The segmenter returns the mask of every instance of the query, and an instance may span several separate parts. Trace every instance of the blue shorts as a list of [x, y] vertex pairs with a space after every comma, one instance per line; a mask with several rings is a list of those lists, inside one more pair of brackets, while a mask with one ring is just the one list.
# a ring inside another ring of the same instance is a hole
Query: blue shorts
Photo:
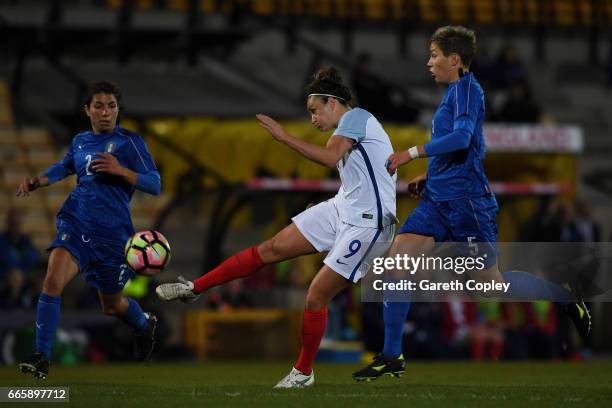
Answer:
[[496, 242], [498, 233], [496, 219], [499, 207], [494, 196], [487, 195], [482, 197], [470, 198], [463, 198], [454, 200], [435, 202], [424, 196], [417, 207], [407, 218], [399, 229], [398, 234], [409, 233], [433, 237], [436, 242], [448, 242], [467, 243], [466, 248], [471, 250], [474, 244], [478, 244], [480, 253], [487, 253], [487, 267], [493, 265], [498, 254]]
[[50, 251], [55, 248], [60, 247], [66, 248], [76, 259], [79, 267], [79, 271], [84, 273], [87, 283], [103, 293], [110, 295], [120, 293], [129, 279], [133, 277], [134, 273], [125, 262], [124, 251], [125, 240], [112, 240], [84, 233], [76, 226], [74, 221], [66, 217], [58, 216], [56, 222], [57, 236], [47, 250]]

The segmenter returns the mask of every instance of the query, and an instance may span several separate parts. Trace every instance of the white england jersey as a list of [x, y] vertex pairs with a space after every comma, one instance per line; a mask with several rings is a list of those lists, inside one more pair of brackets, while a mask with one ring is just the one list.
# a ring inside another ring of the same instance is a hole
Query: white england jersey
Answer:
[[377, 119], [369, 112], [360, 108], [354, 108], [343, 115], [333, 136], [342, 136], [355, 140], [354, 145], [337, 164], [341, 181], [341, 186], [335, 198], [340, 219], [346, 223], [357, 226], [372, 228], [382, 228], [396, 223], [396, 181], [397, 175], [390, 176], [385, 166], [386, 161], [393, 151], [390, 139]]

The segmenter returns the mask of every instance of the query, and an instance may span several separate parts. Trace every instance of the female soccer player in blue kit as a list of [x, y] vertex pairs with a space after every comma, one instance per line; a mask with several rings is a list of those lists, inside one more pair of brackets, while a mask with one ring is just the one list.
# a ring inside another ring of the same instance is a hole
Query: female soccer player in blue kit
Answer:
[[[473, 31], [459, 26], [448, 26], [437, 29], [430, 40], [428, 68], [435, 82], [449, 85], [442, 101], [435, 113], [432, 123], [430, 142], [389, 156], [388, 172], [393, 175], [398, 167], [418, 158], [429, 157], [428, 172], [409, 182], [409, 188], [414, 196], [422, 196], [421, 202], [400, 228], [388, 257], [401, 253], [416, 257], [431, 252], [435, 242], [449, 241], [470, 244], [481, 243], [488, 255], [486, 269], [469, 277], [477, 280], [500, 283], [510, 282], [509, 290], [505, 295], [506, 299], [527, 300], [546, 299], [555, 300], [572, 319], [581, 335], [586, 338], [590, 332], [590, 315], [583, 302], [576, 303], [572, 294], [560, 286], [524, 272], [515, 271], [500, 273], [497, 266], [496, 255], [497, 228], [496, 219], [498, 205], [485, 175], [482, 163], [485, 155], [483, 124], [485, 115], [484, 92], [472, 73], [468, 69], [476, 50], [476, 39]], [[400, 376], [406, 365], [401, 351], [404, 324], [409, 310], [409, 302], [384, 302], [383, 312], [385, 332], [384, 347], [371, 364], [353, 374], [356, 380], [369, 381], [384, 375]]]
[[121, 291], [133, 273], [124, 261], [124, 244], [134, 232], [129, 210], [129, 202], [136, 189], [155, 195], [159, 195], [161, 186], [160, 176], [142, 138], [138, 135], [118, 126], [117, 122], [120, 111], [121, 92], [113, 83], [96, 82], [91, 85], [84, 109], [93, 129], [75, 135], [67, 155], [41, 176], [23, 179], [18, 189], [17, 196], [28, 197], [33, 190], [48, 186], [73, 174], [77, 175], [77, 184], [60, 209], [56, 217], [57, 236], [48, 249], [50, 253], [47, 270], [37, 307], [35, 352], [30, 359], [19, 364], [20, 371], [45, 379], [48, 374], [52, 342], [60, 316], [61, 295], [66, 285], [81, 271], [88, 283], [97, 289], [104, 314], [118, 317], [135, 329], [136, 345], [136, 358], [140, 361], [147, 360], [153, 351], [156, 316], [143, 312], [136, 300], [122, 296]]

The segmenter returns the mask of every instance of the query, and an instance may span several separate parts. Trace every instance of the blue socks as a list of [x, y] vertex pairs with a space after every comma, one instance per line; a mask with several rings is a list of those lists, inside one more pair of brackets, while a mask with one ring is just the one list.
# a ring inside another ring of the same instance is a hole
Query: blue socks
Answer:
[[384, 342], [383, 354], [388, 357], [398, 357], [402, 352], [403, 329], [410, 307], [410, 302], [383, 302], [383, 313], [385, 333]]
[[502, 273], [504, 280], [510, 284], [508, 291], [505, 296], [508, 298], [527, 301], [538, 300], [547, 300], [566, 305], [575, 301], [571, 293], [560, 285], [547, 281], [535, 275], [520, 271], [510, 271]]
[[56, 330], [60, 315], [60, 310], [61, 296], [52, 296], [41, 292], [38, 302], [36, 324], [36, 351], [42, 353], [46, 358], [50, 360], [51, 354], [52, 343]]
[[147, 329], [149, 323], [144, 314], [139, 304], [133, 299], [128, 297], [127, 299], [129, 304], [127, 311], [120, 317], [124, 322], [138, 331], [142, 331]]
[[[36, 351], [42, 353], [49, 361], [51, 357], [52, 342], [55, 335], [60, 316], [60, 309], [61, 297], [48, 295], [44, 293], [41, 293], [38, 300], [36, 324]], [[138, 303], [133, 298], [127, 298], [129, 306], [125, 314], [119, 317], [130, 326], [139, 331], [147, 329], [149, 323]]]

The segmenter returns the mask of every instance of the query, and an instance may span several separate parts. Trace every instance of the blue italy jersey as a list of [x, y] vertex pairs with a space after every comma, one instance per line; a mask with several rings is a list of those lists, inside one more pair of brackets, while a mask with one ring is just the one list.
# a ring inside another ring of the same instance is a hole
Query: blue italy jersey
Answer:
[[431, 142], [450, 136], [453, 131], [459, 129], [465, 129], [472, 134], [467, 148], [449, 153], [437, 155], [429, 157], [426, 188], [424, 194], [435, 201], [443, 201], [464, 198], [481, 196], [490, 192], [489, 183], [485, 175], [482, 163], [486, 150], [483, 129], [483, 125], [485, 113], [484, 92], [472, 73], [468, 72], [457, 80], [449, 84], [443, 99], [436, 111], [432, 121], [431, 136]]
[[124, 241], [134, 233], [129, 207], [129, 203], [136, 188], [122, 179], [121, 177], [97, 172], [92, 168], [92, 161], [97, 158], [97, 153], [104, 152], [112, 153], [118, 160], [121, 165], [137, 173], [144, 174], [157, 170], [144, 141], [139, 135], [117, 126], [112, 132], [99, 134], [89, 131], [83, 132], [76, 135], [66, 156], [58, 163], [50, 168], [45, 174], [61, 174], [65, 176], [76, 173], [77, 184], [64, 203], [58, 214], [58, 219], [67, 218], [85, 234], [108, 240]]

